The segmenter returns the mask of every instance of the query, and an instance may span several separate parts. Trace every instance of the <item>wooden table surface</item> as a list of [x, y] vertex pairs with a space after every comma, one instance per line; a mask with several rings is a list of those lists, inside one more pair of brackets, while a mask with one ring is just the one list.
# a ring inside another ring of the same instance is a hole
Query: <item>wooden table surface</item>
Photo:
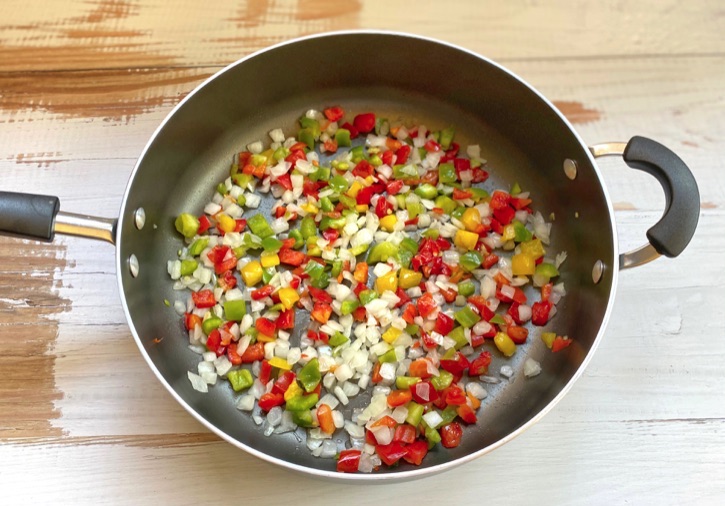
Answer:
[[[402, 30], [443, 39], [490, 57], [515, 71], [556, 103], [588, 143], [627, 139], [636, 134], [649, 136], [671, 147], [691, 166], [701, 188], [701, 210], [699, 231], [684, 254], [621, 273], [615, 308], [606, 335], [589, 367], [564, 400], [543, 420], [515, 441], [476, 461], [423, 481], [374, 487], [328, 484], [287, 472], [248, 455], [211, 434], [181, 408], [154, 377], [138, 351], [127, 326], [117, 290], [113, 246], [60, 236], [51, 244], [0, 237], [0, 487], [3, 504], [212, 503], [288, 504], [299, 501], [319, 504], [372, 504], [414, 497], [419, 504], [673, 504], [722, 504], [725, 499], [725, 192], [725, 12], [720, 1], [565, 2], [392, 1], [267, 0], [196, 2], [188, 0], [75, 0], [38, 2], [3, 0], [0, 19], [0, 189], [59, 195], [64, 211], [116, 217], [129, 173], [151, 133], [176, 103], [208, 75], [252, 51], [300, 35], [336, 29], [371, 28]], [[645, 230], [660, 217], [665, 201], [657, 182], [615, 160], [602, 164], [613, 201], [623, 250], [643, 244]]]

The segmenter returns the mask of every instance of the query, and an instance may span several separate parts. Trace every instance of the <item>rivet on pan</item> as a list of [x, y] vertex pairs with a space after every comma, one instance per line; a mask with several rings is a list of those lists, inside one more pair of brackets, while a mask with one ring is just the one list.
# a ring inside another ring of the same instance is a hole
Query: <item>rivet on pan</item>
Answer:
[[577, 164], [575, 160], [570, 159], [566, 158], [563, 163], [563, 168], [566, 175], [570, 180], [574, 180], [577, 175]]
[[604, 272], [605, 267], [601, 260], [597, 260], [594, 265], [592, 271], [592, 277], [594, 284], [598, 284], [600, 282]]
[[138, 275], [139, 273], [139, 263], [137, 258], [135, 254], [131, 254], [128, 260], [128, 264], [130, 273], [135, 279]]
[[145, 212], [144, 208], [140, 207], [135, 211], [134, 215], [134, 219], [135, 225], [138, 230], [142, 230], [145, 224], [146, 218]]

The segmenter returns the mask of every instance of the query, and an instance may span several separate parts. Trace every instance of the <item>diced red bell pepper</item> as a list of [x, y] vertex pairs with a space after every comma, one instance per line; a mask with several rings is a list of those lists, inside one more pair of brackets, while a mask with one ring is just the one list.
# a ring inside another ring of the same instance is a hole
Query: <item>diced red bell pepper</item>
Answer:
[[399, 302], [395, 304], [394, 308], [399, 308], [406, 304], [412, 300], [407, 294], [406, 291], [399, 287], [398, 287], [396, 291], [396, 295], [399, 299]]
[[464, 355], [457, 351], [451, 359], [442, 359], [440, 362], [440, 367], [445, 370], [451, 373], [456, 377], [460, 377], [463, 373], [469, 366], [469, 362]]
[[303, 253], [292, 249], [284, 248], [278, 252], [280, 263], [297, 267], [303, 264], [307, 256]]
[[433, 349], [437, 347], [437, 344], [430, 335], [421, 328], [420, 331], [419, 329], [421, 335], [421, 339], [425, 348], [428, 349]]
[[227, 272], [229, 272], [236, 268], [237, 262], [237, 258], [232, 254], [227, 259], [215, 264], [215, 272], [217, 275], [221, 275]]
[[361, 133], [369, 133], [375, 128], [376, 118], [374, 113], [362, 113], [354, 117], [353, 122], [354, 127]]
[[562, 336], [556, 336], [552, 344], [552, 352], [557, 352], [569, 346], [572, 342], [572, 340], [563, 338]]
[[237, 347], [238, 347], [237, 343], [231, 342], [227, 348], [227, 357], [230, 362], [234, 365], [242, 365], [242, 358], [237, 352]]
[[484, 269], [490, 269], [499, 262], [499, 258], [496, 254], [490, 253], [485, 257], [483, 261], [483, 265]]
[[359, 135], [359, 131], [351, 123], [347, 122], [346, 122], [341, 125], [341, 128], [348, 130], [350, 134], [351, 139], [356, 139]]
[[409, 375], [415, 377], [426, 379], [431, 377], [432, 375], [428, 370], [428, 361], [424, 358], [420, 358], [415, 360], [410, 364], [409, 369]]
[[412, 395], [410, 390], [393, 390], [387, 397], [387, 404], [391, 407], [396, 407], [404, 405], [408, 403], [412, 399]]
[[446, 336], [454, 329], [455, 323], [454, 319], [442, 312], [440, 312], [437, 318], [434, 329], [435, 331], [444, 336]]
[[353, 169], [352, 174], [357, 177], [363, 178], [363, 179], [373, 174], [375, 168], [368, 161], [363, 159], [357, 163]]
[[442, 149], [440, 144], [433, 140], [428, 140], [423, 146], [426, 151], [431, 152], [437, 152], [441, 150]]
[[313, 310], [311, 314], [312, 319], [322, 324], [327, 323], [332, 313], [332, 308], [330, 304], [324, 303], [315, 303]]
[[259, 317], [255, 322], [255, 327], [258, 332], [266, 336], [270, 336], [271, 337], [275, 335], [276, 326], [275, 322], [263, 317]]
[[425, 404], [429, 402], [435, 402], [439, 398], [439, 394], [430, 381], [421, 381], [411, 386], [410, 390], [414, 401], [420, 404]]
[[528, 336], [528, 331], [525, 327], [514, 325], [509, 325], [506, 330], [507, 334], [515, 344], [524, 344]]
[[286, 173], [282, 175], [278, 177], [277, 176], [276, 182], [282, 186], [285, 190], [293, 190], [293, 186], [291, 181], [291, 177], [289, 173]]
[[418, 440], [410, 444], [405, 447], [406, 451], [406, 455], [403, 456], [403, 459], [407, 462], [414, 465], [420, 465], [428, 452], [428, 443], [422, 440]]
[[438, 309], [438, 305], [433, 297], [430, 293], [427, 292], [417, 300], [417, 309], [419, 313], [423, 318], [427, 318], [433, 314]]
[[209, 230], [211, 226], [211, 222], [210, 221], [206, 215], [203, 215], [198, 218], [199, 223], [199, 227], [197, 231], [197, 234], [202, 234]]
[[506, 225], [510, 224], [513, 220], [515, 216], [515, 210], [511, 206], [507, 206], [493, 211], [494, 216], [502, 225]]
[[221, 334], [218, 329], [213, 329], [210, 333], [207, 338], [206, 347], [211, 351], [215, 352], [219, 356], [223, 353], [223, 349], [221, 345]]
[[473, 173], [473, 183], [480, 183], [484, 182], [488, 179], [489, 175], [487, 171], [484, 170], [479, 167], [472, 169]]
[[460, 172], [467, 171], [471, 169], [471, 164], [469, 159], [461, 158], [455, 158], [453, 162], [456, 172], [460, 176]]
[[462, 389], [455, 385], [450, 385], [446, 390], [445, 396], [445, 400], [447, 405], [451, 405], [460, 406], [465, 404], [467, 398], [465, 393]]
[[408, 144], [404, 144], [399, 148], [395, 151], [397, 164], [404, 164], [406, 163], [411, 152], [411, 148]]
[[337, 151], [338, 147], [337, 141], [334, 139], [329, 139], [325, 141], [324, 141], [323, 145], [324, 151], [330, 152], [333, 153]]
[[472, 198], [473, 194], [471, 191], [467, 190], [459, 190], [458, 188], [454, 188], [454, 190], [452, 196], [453, 200], [463, 200]]
[[225, 245], [217, 245], [210, 250], [207, 255], [208, 259], [214, 264], [218, 264], [222, 262], [230, 250], [230, 247]]
[[277, 319], [275, 323], [277, 328], [282, 330], [293, 329], [295, 325], [295, 313], [294, 309], [288, 309], [290, 310], [283, 311]]
[[490, 365], [492, 360], [492, 356], [490, 352], [484, 351], [470, 363], [468, 371], [468, 376], [478, 376], [486, 374]]
[[361, 306], [354, 310], [353, 315], [355, 321], [358, 322], [362, 322], [366, 320], [367, 318], [366, 311], [365, 307]]
[[270, 392], [262, 395], [258, 402], [260, 409], [264, 411], [269, 411], [274, 407], [283, 405], [285, 401], [283, 394], [279, 394]]
[[411, 303], [406, 306], [402, 314], [402, 318], [409, 324], [414, 324], [414, 319], [417, 315], [417, 312], [415, 304]]
[[249, 345], [245, 351], [242, 355], [242, 363], [250, 363], [264, 359], [264, 348], [263, 343], [257, 341], [256, 343]]
[[382, 461], [384, 463], [388, 466], [392, 466], [407, 454], [405, 447], [400, 442], [392, 442], [387, 445], [376, 445], [375, 450]]
[[410, 444], [414, 442], [416, 438], [416, 429], [411, 425], [404, 423], [396, 427], [393, 438], [393, 442], [398, 442], [406, 444]]
[[375, 208], [375, 213], [379, 218], [383, 218], [393, 211], [393, 207], [387, 200], [383, 194], [378, 199]]
[[270, 296], [271, 296], [275, 289], [272, 285], [266, 285], [262, 287], [251, 292], [251, 299], [258, 301]]
[[283, 371], [274, 383], [272, 389], [272, 393], [284, 394], [287, 390], [291, 384], [296, 379], [296, 375], [291, 371]]
[[389, 149], [385, 151], [384, 151], [381, 157], [382, 160], [384, 164], [392, 167], [394, 165], [395, 159], [395, 155], [393, 150]]
[[537, 326], [544, 326], [548, 322], [551, 309], [553, 305], [550, 301], [541, 301], [535, 302], [532, 306], [532, 323]]
[[192, 313], [185, 313], [184, 317], [185, 319], [185, 328], [188, 330], [193, 330], [197, 325], [201, 325], [202, 321], [201, 317]]
[[197, 308], [210, 308], [214, 306], [216, 302], [214, 295], [212, 291], [208, 289], [196, 292], [192, 292], [192, 300]]
[[314, 287], [310, 286], [308, 289], [310, 295], [314, 302], [318, 303], [322, 303], [331, 304], [333, 300], [330, 294], [324, 290]]
[[386, 190], [389, 195], [395, 195], [399, 193], [404, 185], [404, 184], [402, 180], [396, 180], [387, 184]]
[[271, 364], [270, 364], [268, 360], [262, 360], [260, 367], [260, 372], [258, 378], [262, 384], [266, 386], [269, 381], [271, 377], [273, 368]]
[[460, 444], [463, 432], [461, 426], [456, 422], [452, 422], [440, 428], [441, 441], [442, 445], [446, 448], [455, 448]]
[[328, 120], [332, 122], [336, 122], [340, 120], [344, 115], [344, 111], [341, 107], [337, 106], [333, 106], [323, 110], [324, 115]]
[[477, 418], [476, 414], [472, 408], [467, 404], [461, 404], [457, 409], [457, 414], [465, 423], [470, 424], [474, 424], [477, 422]]
[[337, 230], [332, 228], [329, 228], [321, 233], [324, 239], [332, 243], [338, 239], [341, 233]]
[[341, 451], [336, 465], [337, 472], [350, 473], [354, 473], [358, 471], [358, 469], [361, 457], [361, 451], [359, 450], [348, 449]]

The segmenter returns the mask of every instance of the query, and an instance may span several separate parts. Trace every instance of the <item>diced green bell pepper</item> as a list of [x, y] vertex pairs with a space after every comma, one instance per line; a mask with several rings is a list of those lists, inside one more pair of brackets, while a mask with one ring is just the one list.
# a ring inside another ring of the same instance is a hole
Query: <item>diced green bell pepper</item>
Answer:
[[313, 426], [313, 420], [311, 412], [308, 410], [304, 411], [292, 411], [292, 419], [295, 424], [301, 427], [309, 428]]
[[185, 259], [187, 260], [182, 260], [181, 265], [181, 276], [188, 276], [194, 273], [198, 266], [198, 261], [191, 259]]
[[355, 146], [357, 147], [353, 147], [350, 151], [352, 158], [352, 162], [357, 164], [358, 163], [365, 158], [364, 146]]
[[394, 349], [390, 349], [380, 356], [378, 359], [380, 363], [392, 363], [397, 362], [397, 357]]
[[333, 349], [344, 344], [349, 341], [348, 337], [340, 332], [335, 332], [332, 337], [331, 336], [328, 343]]
[[301, 128], [306, 129], [310, 129], [316, 140], [321, 134], [321, 129], [319, 121], [315, 119], [304, 116], [299, 119], [299, 121]]
[[410, 401], [407, 406], [408, 408], [408, 414], [405, 420], [406, 422], [415, 427], [417, 427], [421, 422], [424, 410], [424, 406], [417, 403], [413, 401]]
[[475, 286], [473, 282], [466, 280], [468, 281], [463, 281], [458, 283], [458, 292], [460, 296], [469, 297], [475, 293]]
[[224, 315], [226, 320], [240, 322], [246, 314], [246, 303], [242, 298], [237, 300], [228, 300], [224, 302]]
[[401, 242], [398, 247], [409, 251], [415, 255], [419, 251], [419, 247], [418, 243], [414, 240], [406, 236]]
[[489, 320], [489, 324], [490, 323], [498, 325], [506, 325], [506, 320], [500, 315], [496, 314]]
[[175, 227], [177, 231], [187, 238], [193, 238], [196, 234], [199, 228], [199, 221], [197, 217], [188, 213], [183, 213], [179, 215], [175, 221]]
[[[553, 264], [544, 262], [538, 265], [535, 270], [535, 275], [542, 276], [548, 278], [559, 276], [559, 272], [557, 268]], [[183, 270], [183, 263], [182, 268]]]
[[265, 215], [260, 214], [256, 214], [248, 219], [247, 224], [252, 232], [254, 234], [263, 239], [274, 235], [274, 232], [264, 216]]
[[341, 128], [338, 128], [335, 134], [335, 140], [339, 147], [347, 147], [351, 146], [351, 135], [349, 130]]
[[429, 450], [437, 444], [441, 442], [441, 438], [440, 434], [437, 429], [430, 427], [426, 426], [425, 431], [425, 436], [428, 442]]
[[269, 267], [263, 269], [262, 277], [263, 283], [268, 284], [271, 280], [273, 276], [277, 273], [275, 267]]
[[408, 389], [415, 384], [422, 380], [418, 377], [400, 376], [396, 376], [396, 388], [403, 390]]
[[288, 400], [285, 405], [285, 409], [289, 411], [308, 411], [314, 407], [317, 403], [319, 399], [318, 393], [311, 393], [307, 395], [301, 395], [293, 397]]
[[200, 238], [192, 243], [188, 250], [189, 255], [194, 256], [199, 256], [207, 246], [209, 242], [209, 238]]
[[480, 316], [473, 311], [470, 306], [466, 305], [464, 307], [455, 313], [455, 318], [458, 323], [467, 328], [473, 327], [477, 323], [481, 320]]
[[478, 268], [482, 263], [483, 259], [481, 254], [477, 251], [470, 251], [460, 256], [459, 264], [460, 264], [462, 268], [469, 272], [470, 272]]
[[515, 182], [512, 186], [510, 192], [511, 195], [518, 195], [522, 190], [518, 182]]
[[341, 303], [341, 310], [340, 310], [342, 315], [348, 315], [355, 311], [360, 305], [359, 301], [346, 300]]
[[283, 242], [274, 237], [267, 237], [262, 240], [262, 247], [265, 252], [277, 252], [282, 248]]
[[313, 358], [301, 368], [297, 375], [297, 379], [301, 384], [305, 391], [309, 393], [316, 389], [321, 380], [321, 374], [319, 366], [319, 362], [317, 358]]
[[398, 246], [389, 242], [384, 242], [376, 244], [370, 248], [367, 259], [367, 264], [372, 264], [380, 262], [386, 262], [390, 258], [395, 256], [398, 251]]
[[205, 335], [209, 335], [212, 331], [218, 328], [223, 324], [223, 319], [216, 317], [212, 317], [207, 319], [202, 322], [202, 329]]
[[465, 337], [465, 328], [461, 326], [457, 326], [448, 335], [448, 337], [454, 340], [455, 344], [454, 349], [458, 350], [469, 344]]
[[253, 384], [254, 380], [252, 375], [250, 371], [246, 369], [239, 369], [227, 372], [227, 377], [233, 389], [237, 392], [250, 388]]
[[302, 220], [300, 224], [300, 231], [303, 239], [306, 240], [311, 237], [315, 237], [317, 233], [317, 227], [313, 218], [309, 216], [305, 216]]
[[415, 194], [424, 199], [432, 200], [438, 195], [438, 191], [435, 186], [425, 183], [416, 188], [414, 191]]
[[439, 178], [439, 182], [444, 183], [453, 183], [457, 181], [457, 175], [453, 163], [448, 162], [439, 164], [438, 168]]
[[310, 150], [314, 149], [316, 139], [312, 129], [307, 128], [303, 128], [299, 130], [297, 137], [299, 141], [305, 143]]
[[297, 229], [293, 229], [288, 233], [288, 237], [295, 240], [295, 242], [292, 249], [297, 249], [295, 250], [301, 249], [304, 245], [303, 237], [301, 231]]
[[438, 376], [433, 376], [431, 379], [431, 383], [436, 391], [441, 391], [448, 387], [452, 383], [453, 379], [453, 374], [449, 372], [444, 370], [440, 370]]
[[459, 206], [456, 202], [449, 197], [444, 195], [441, 195], [436, 198], [435, 202], [435, 206], [443, 210], [446, 214], [450, 214]]
[[440, 131], [440, 138], [439, 143], [444, 150], [448, 150], [450, 147], [454, 137], [455, 133], [455, 129], [451, 126]]
[[517, 220], [513, 220], [514, 234], [514, 241], [518, 243], [530, 241], [533, 237], [532, 232], [527, 229], [524, 224]]
[[371, 301], [378, 298], [378, 294], [373, 290], [364, 290], [359, 293], [359, 298], [360, 302], [363, 306], [368, 304]]
[[329, 197], [324, 197], [319, 200], [320, 208], [325, 212], [329, 212], [333, 211], [335, 206], [333, 204]]

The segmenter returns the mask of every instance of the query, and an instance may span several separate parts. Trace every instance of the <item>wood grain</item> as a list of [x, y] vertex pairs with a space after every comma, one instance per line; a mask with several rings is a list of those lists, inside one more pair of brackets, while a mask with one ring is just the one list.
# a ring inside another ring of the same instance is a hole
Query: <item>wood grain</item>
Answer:
[[[6, 0], [0, 22], [0, 189], [58, 194], [66, 211], [116, 217], [126, 182], [148, 138], [175, 104], [207, 76], [248, 53], [296, 36], [332, 29], [371, 28], [403, 30], [444, 39], [499, 60], [537, 88], [567, 116], [586, 143], [597, 143], [645, 134], [673, 148], [692, 168], [701, 190], [700, 229], [683, 255], [620, 273], [617, 299], [608, 329], [588, 368], [560, 404], [526, 434], [489, 455], [445, 474], [413, 483], [362, 488], [317, 482], [258, 460], [218, 439], [186, 413], [157, 381], [139, 353], [125, 321], [116, 284], [114, 247], [66, 237], [49, 244], [0, 237], [0, 460], [0, 487], [8, 504], [228, 503], [230, 488], [243, 490], [243, 500], [285, 503], [313, 494], [317, 504], [336, 504], [353, 492], [356, 504], [377, 504], [401, 495], [422, 504], [449, 502], [528, 504], [721, 504], [725, 498], [725, 353], [725, 272], [722, 268], [725, 222], [725, 39], [721, 36], [725, 11], [717, 0], [618, 2], [480, 2], [457, 0], [451, 2], [292, 0], [220, 0], [212, 5], [188, 0], [76, 0], [38, 3]], [[666, 204], [658, 183], [612, 158], [599, 164], [613, 201], [622, 250], [639, 246]]]

